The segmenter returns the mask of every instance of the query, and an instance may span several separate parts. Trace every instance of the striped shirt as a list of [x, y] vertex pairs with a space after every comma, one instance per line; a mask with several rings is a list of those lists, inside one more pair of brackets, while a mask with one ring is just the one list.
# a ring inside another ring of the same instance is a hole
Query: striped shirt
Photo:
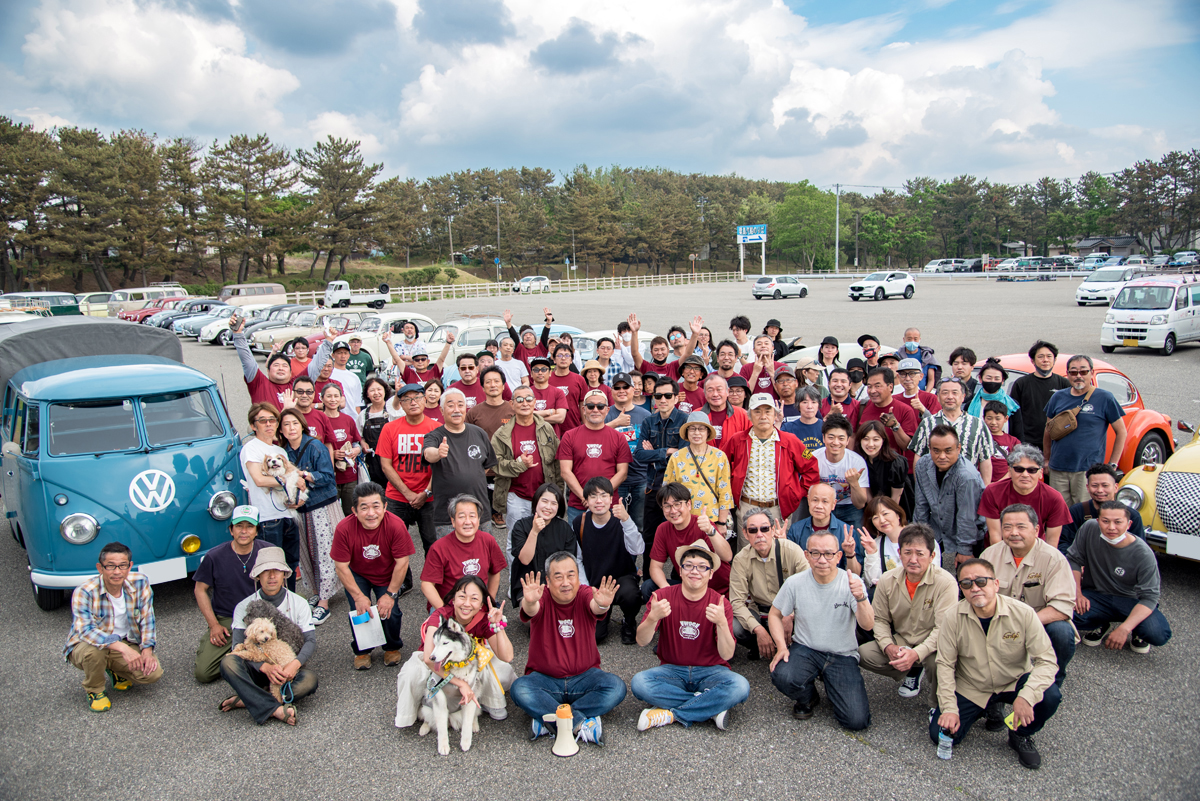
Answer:
[[911, 439], [908, 449], [919, 457], [929, 453], [929, 436], [935, 426], [944, 425], [954, 428], [958, 434], [963, 456], [972, 464], [979, 464], [995, 455], [995, 445], [989, 430], [980, 418], [963, 413], [952, 423], [940, 409], [937, 413], [923, 418]]
[[[119, 639], [114, 632], [115, 617], [112, 603], [104, 587], [102, 578], [97, 575], [75, 589], [71, 598], [72, 625], [63, 653], [65, 659], [79, 643], [85, 642], [97, 647], [106, 647]], [[124, 581], [123, 590], [129, 625], [128, 641], [137, 643], [141, 649], [152, 648], [156, 646], [156, 625], [153, 604], [153, 592], [149, 578], [139, 572], [130, 572]]]

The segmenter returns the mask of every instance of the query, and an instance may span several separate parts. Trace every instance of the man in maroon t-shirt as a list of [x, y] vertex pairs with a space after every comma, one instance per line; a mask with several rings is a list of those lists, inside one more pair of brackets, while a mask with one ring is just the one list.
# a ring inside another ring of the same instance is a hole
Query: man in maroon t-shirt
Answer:
[[439, 608], [449, 603], [448, 593], [455, 583], [465, 575], [475, 575], [484, 580], [490, 596], [495, 598], [499, 587], [500, 572], [508, 565], [500, 547], [492, 535], [479, 529], [481, 517], [485, 512], [479, 500], [470, 495], [463, 494], [449, 500], [452, 529], [451, 534], [438, 539], [428, 553], [420, 576], [422, 592], [431, 608]]
[[[699, 517], [692, 514], [690, 489], [680, 483], [672, 482], [663, 485], [655, 497], [667, 520], [658, 526], [650, 552], [649, 578], [642, 583], [643, 600], [647, 602], [653, 592], [681, 579], [679, 564], [675, 560], [675, 551], [679, 546], [703, 539], [720, 560], [708, 581], [711, 589], [721, 594], [727, 593], [729, 585], [730, 565], [733, 555], [730, 545], [703, 512]], [[676, 576], [674, 581], [668, 581], [664, 567], [671, 560]]]
[[544, 716], [553, 717], [559, 705], [569, 704], [572, 711], [574, 734], [582, 741], [603, 745], [601, 718], [624, 700], [626, 689], [623, 680], [600, 669], [600, 656], [595, 639], [596, 621], [603, 619], [613, 603], [618, 584], [613, 577], [604, 577], [599, 587], [580, 586], [578, 561], [566, 551], [553, 554], [547, 559], [546, 585], [542, 586], [540, 573], [521, 577], [523, 593], [520, 605], [520, 619], [530, 625], [530, 637], [525, 675], [514, 682], [511, 691], [514, 702], [531, 717], [533, 738], [556, 733], [555, 728], [544, 724]]
[[916, 454], [907, 450], [908, 443], [918, 427], [919, 421], [916, 414], [910, 406], [897, 401], [893, 393], [895, 375], [889, 368], [876, 368], [867, 375], [866, 383], [870, 402], [864, 405], [860, 411], [859, 424], [878, 419], [888, 430], [887, 436], [892, 448], [898, 452], [904, 453], [909, 463], [909, 472], [912, 472]]
[[261, 402], [269, 403], [279, 410], [283, 405], [282, 394], [292, 387], [292, 370], [289, 358], [282, 353], [273, 353], [267, 358], [265, 375], [258, 367], [256, 359], [250, 350], [244, 333], [245, 317], [240, 315], [238, 325], [232, 329], [233, 342], [240, 361], [252, 405]]
[[569, 492], [568, 522], [573, 523], [586, 509], [583, 487], [593, 476], [603, 476], [612, 483], [614, 496], [627, 475], [632, 456], [628, 443], [624, 436], [604, 423], [608, 408], [607, 398], [602, 390], [592, 389], [583, 397], [584, 423], [563, 435], [558, 451], [560, 471]]
[[851, 397], [851, 383], [848, 370], [841, 367], [835, 367], [829, 374], [828, 382], [829, 396], [822, 400], [819, 415], [823, 418], [831, 413], [840, 414], [846, 417], [855, 431], [858, 427], [860, 408], [860, 402]]
[[[371, 649], [359, 649], [353, 634], [353, 618], [377, 614], [382, 623], [384, 635], [384, 665], [397, 667], [401, 660], [400, 650], [403, 644], [400, 634], [402, 615], [397, 602], [410, 557], [416, 552], [404, 523], [386, 510], [383, 488], [371, 481], [358, 486], [355, 491], [353, 515], [342, 520], [335, 529], [330, 552], [339, 579], [343, 585], [349, 602], [355, 611], [351, 617], [352, 645], [355, 655], [354, 670], [366, 670], [371, 668]], [[378, 611], [372, 613], [370, 596], [373, 592]]]
[[327, 415], [316, 404], [316, 389], [313, 380], [306, 375], [294, 379], [291, 393], [284, 393], [284, 409], [293, 407], [305, 417], [309, 435], [318, 441], [326, 444], [332, 465], [336, 440], [335, 433]]
[[555, 428], [560, 437], [580, 424], [582, 398], [587, 386], [586, 381], [577, 373], [570, 371], [573, 360], [573, 348], [561, 343], [554, 349], [554, 367], [547, 380], [549, 386], [557, 388], [564, 397], [565, 409], [564, 421]]
[[[553, 362], [547, 357], [541, 356], [530, 359], [529, 364], [531, 384], [535, 399], [534, 414], [554, 426], [555, 434], [561, 438], [563, 424], [567, 416], [567, 398], [561, 390], [550, 383], [551, 372], [554, 368]], [[570, 372], [568, 366], [567, 375], [576, 375]]]
[[773, 357], [774, 351], [773, 340], [768, 336], [763, 334], [756, 337], [754, 341], [754, 361], [742, 366], [740, 374], [747, 382], [750, 388], [749, 394], [767, 393], [777, 400], [778, 396], [774, 386], [774, 378], [776, 371], [787, 366], [783, 363], [775, 361]]
[[651, 706], [642, 711], [637, 724], [640, 731], [677, 722], [687, 726], [710, 718], [721, 731], [726, 728], [728, 709], [748, 699], [750, 682], [727, 667], [737, 645], [732, 632], [733, 612], [729, 600], [709, 587], [709, 576], [721, 561], [704, 539], [676, 548], [673, 561], [681, 566], [683, 583], [656, 590], [648, 603], [646, 613], [637, 631], [637, 645], [648, 646], [659, 633], [657, 651], [661, 666], [635, 674], [631, 682], [633, 695]]
[[1017, 444], [1008, 455], [1008, 476], [990, 484], [984, 489], [978, 509], [979, 514], [986, 519], [989, 546], [1001, 541], [1002, 534], [1000, 519], [1003, 509], [1013, 504], [1027, 504], [1035, 510], [1038, 520], [1038, 536], [1057, 549], [1063, 526], [1073, 521], [1063, 495], [1043, 480], [1044, 457], [1039, 449], [1032, 445]]

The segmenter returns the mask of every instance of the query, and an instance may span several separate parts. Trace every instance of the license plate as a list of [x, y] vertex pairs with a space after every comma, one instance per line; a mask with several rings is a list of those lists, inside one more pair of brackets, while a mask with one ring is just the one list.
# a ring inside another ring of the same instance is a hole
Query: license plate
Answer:
[[150, 578], [151, 585], [186, 578], [187, 574], [186, 557], [175, 558], [139, 565], [135, 569]]
[[1139, 345], [1139, 341], [1135, 339], [1123, 339], [1123, 345], [1129, 347], [1135, 347]]

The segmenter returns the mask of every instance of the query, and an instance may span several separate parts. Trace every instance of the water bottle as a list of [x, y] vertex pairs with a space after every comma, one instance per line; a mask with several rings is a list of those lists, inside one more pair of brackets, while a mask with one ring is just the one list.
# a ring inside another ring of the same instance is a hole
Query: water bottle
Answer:
[[953, 738], [943, 728], [938, 735], [937, 755], [939, 759], [950, 760], [952, 756], [953, 746]]

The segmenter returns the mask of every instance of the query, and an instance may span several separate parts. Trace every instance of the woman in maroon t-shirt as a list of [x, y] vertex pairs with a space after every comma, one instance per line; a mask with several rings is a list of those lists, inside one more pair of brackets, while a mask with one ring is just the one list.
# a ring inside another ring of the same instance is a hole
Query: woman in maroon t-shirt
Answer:
[[358, 483], [357, 458], [362, 451], [361, 446], [355, 445], [362, 440], [355, 421], [351, 416], [338, 411], [342, 405], [342, 393], [339, 386], [331, 383], [323, 388], [321, 396], [325, 413], [335, 433], [334, 465], [339, 497], [344, 515], [348, 516], [352, 514], [354, 502], [353, 492]]
[[424, 384], [424, 389], [425, 405], [424, 412], [425, 416], [437, 421], [439, 424], [444, 422], [442, 411], [440, 405], [440, 400], [443, 390], [441, 381], [437, 379], [432, 379]]
[[505, 694], [517, 676], [510, 666], [514, 651], [505, 629], [504, 602], [497, 608], [493, 606], [484, 583], [478, 576], [465, 576], [456, 582], [447, 595], [451, 603], [433, 611], [421, 627], [423, 649], [414, 652], [401, 670], [398, 679], [398, 698], [395, 725], [400, 729], [416, 723], [431, 673], [436, 674], [439, 680], [446, 675], [442, 666], [430, 660], [436, 631], [445, 621], [452, 620], [464, 629], [477, 642], [484, 643], [491, 656], [483, 670], [484, 674], [473, 690], [458, 678], [449, 682], [468, 700], [474, 699], [486, 710], [499, 712], [505, 708]]

